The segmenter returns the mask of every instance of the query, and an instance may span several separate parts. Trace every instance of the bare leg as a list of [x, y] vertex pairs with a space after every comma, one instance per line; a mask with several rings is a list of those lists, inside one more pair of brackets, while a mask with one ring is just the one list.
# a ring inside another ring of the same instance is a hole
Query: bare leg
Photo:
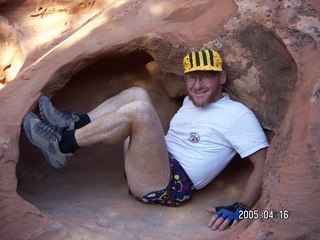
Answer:
[[148, 93], [145, 89], [138, 87], [133, 87], [123, 91], [117, 95], [112, 97], [108, 99], [104, 102], [88, 113], [87, 113], [92, 121], [104, 115], [112, 112], [118, 109], [122, 106], [133, 101], [137, 100], [141, 100], [146, 101], [151, 103], [151, 99]]
[[[129, 186], [132, 192], [137, 196], [143, 196], [153, 191], [162, 189], [166, 187], [169, 181], [170, 175], [170, 169], [167, 150], [162, 127], [157, 114], [150, 102], [138, 100], [128, 103], [113, 111], [100, 116], [84, 127], [76, 130], [75, 135], [77, 142], [81, 147], [86, 146], [103, 141], [106, 143], [112, 144], [123, 141], [130, 135], [130, 143], [125, 158], [125, 168]], [[108, 107], [101, 107], [102, 111]]]

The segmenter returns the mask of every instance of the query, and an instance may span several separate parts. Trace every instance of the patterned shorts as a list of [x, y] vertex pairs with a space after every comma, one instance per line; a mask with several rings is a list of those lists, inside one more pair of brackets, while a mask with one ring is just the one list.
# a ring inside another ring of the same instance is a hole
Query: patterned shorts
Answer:
[[186, 173], [177, 160], [173, 158], [173, 157], [169, 152], [169, 160], [171, 167], [171, 176], [170, 181], [168, 185], [165, 189], [153, 192], [150, 193], [142, 197], [138, 197], [134, 196], [138, 200], [145, 203], [150, 203], [173, 207], [177, 207], [181, 205], [190, 200], [191, 200], [193, 191], [195, 188], [192, 182]]

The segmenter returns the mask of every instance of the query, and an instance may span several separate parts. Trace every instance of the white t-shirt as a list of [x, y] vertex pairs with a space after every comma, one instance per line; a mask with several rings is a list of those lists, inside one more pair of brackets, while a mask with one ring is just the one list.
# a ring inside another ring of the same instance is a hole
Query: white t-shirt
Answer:
[[204, 107], [196, 107], [188, 97], [185, 98], [181, 107], [170, 122], [170, 127], [166, 136], [166, 141], [168, 150], [184, 169], [192, 181], [196, 189], [201, 189], [210, 182], [222, 171], [235, 155], [237, 151], [242, 158], [246, 157], [263, 148], [268, 147], [268, 142], [264, 133], [258, 121], [252, 111], [242, 104], [238, 102], [231, 100], [228, 95], [224, 93], [223, 98]]

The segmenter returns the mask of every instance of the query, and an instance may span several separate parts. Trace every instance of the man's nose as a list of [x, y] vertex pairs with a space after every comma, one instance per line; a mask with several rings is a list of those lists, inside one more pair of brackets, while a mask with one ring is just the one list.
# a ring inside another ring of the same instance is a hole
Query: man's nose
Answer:
[[198, 77], [197, 77], [194, 84], [194, 88], [196, 88], [197, 89], [202, 87], [203, 85], [201, 79]]

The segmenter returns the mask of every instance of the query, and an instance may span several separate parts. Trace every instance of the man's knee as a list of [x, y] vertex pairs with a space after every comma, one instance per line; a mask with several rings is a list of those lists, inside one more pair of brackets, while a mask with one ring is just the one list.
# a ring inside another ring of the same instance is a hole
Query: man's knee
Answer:
[[119, 110], [120, 111], [131, 119], [131, 120], [140, 122], [149, 121], [155, 117], [157, 113], [156, 112], [151, 102], [143, 100], [135, 100], [121, 107]]
[[128, 94], [131, 98], [132, 96], [133, 101], [137, 100], [141, 100], [144, 101], [151, 102], [151, 98], [148, 92], [148, 91], [143, 88], [139, 87], [132, 87], [123, 91], [124, 94]]
[[143, 100], [136, 100], [128, 104], [128, 108], [129, 107], [134, 111], [132, 112], [143, 114], [147, 114], [152, 113], [154, 112], [154, 108], [151, 102]]

